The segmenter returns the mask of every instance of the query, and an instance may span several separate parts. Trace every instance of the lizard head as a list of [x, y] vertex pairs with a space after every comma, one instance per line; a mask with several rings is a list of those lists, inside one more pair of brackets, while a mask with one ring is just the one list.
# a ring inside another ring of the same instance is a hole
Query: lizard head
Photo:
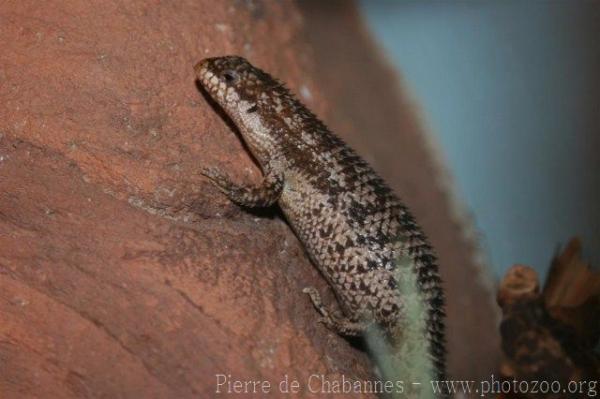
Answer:
[[227, 111], [237, 112], [239, 105], [243, 102], [251, 108], [258, 106], [260, 95], [280, 84], [268, 74], [250, 64], [245, 58], [237, 56], [224, 56], [204, 59], [195, 66], [195, 71], [198, 79], [204, 90], [222, 107]]
[[262, 163], [277, 157], [281, 147], [281, 137], [275, 133], [275, 127], [280, 124], [281, 112], [276, 112], [281, 106], [281, 98], [290, 95], [281, 83], [240, 56], [222, 56], [224, 57], [207, 58], [199, 62], [194, 69], [199, 82], [203, 89], [228, 115], [235, 123], [255, 156]]

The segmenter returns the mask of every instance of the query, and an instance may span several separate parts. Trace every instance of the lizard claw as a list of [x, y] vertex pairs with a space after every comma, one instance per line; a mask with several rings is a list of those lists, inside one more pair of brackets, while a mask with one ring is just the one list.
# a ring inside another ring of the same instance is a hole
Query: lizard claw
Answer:
[[221, 172], [218, 168], [210, 167], [204, 167], [200, 169], [200, 174], [208, 178], [214, 184], [224, 192], [230, 185], [229, 180], [225, 174]]
[[202, 175], [212, 180], [216, 180], [223, 177], [223, 175], [217, 168], [211, 167], [201, 167], [199, 173]]
[[320, 317], [317, 321], [320, 323], [321, 323], [327, 328], [331, 330], [335, 331], [335, 326], [331, 318], [327, 316], [322, 316], [324, 317]]
[[312, 301], [313, 305], [317, 310], [323, 317], [325, 319], [330, 319], [329, 313], [323, 304], [319, 293], [315, 287], [306, 287], [301, 291], [308, 295]]
[[302, 292], [309, 296], [313, 305], [321, 315], [317, 320], [318, 323], [321, 323], [327, 327], [327, 328], [332, 329], [333, 323], [331, 317], [329, 313], [323, 304], [319, 293], [315, 287], [310, 286], [303, 288]]

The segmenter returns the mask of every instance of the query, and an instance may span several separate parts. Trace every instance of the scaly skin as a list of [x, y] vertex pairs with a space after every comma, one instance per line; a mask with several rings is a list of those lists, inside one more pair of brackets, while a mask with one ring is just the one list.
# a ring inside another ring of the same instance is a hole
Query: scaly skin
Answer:
[[[232, 201], [245, 206], [268, 206], [278, 204], [315, 264], [334, 290], [342, 312], [330, 310], [322, 304], [318, 293], [312, 286], [305, 289], [322, 317], [321, 321], [341, 335], [356, 336], [364, 334], [374, 325], [381, 327], [394, 346], [398, 347], [406, 337], [405, 330], [419, 323], [406, 324], [407, 300], [403, 292], [411, 284], [423, 313], [415, 340], [424, 341], [425, 355], [429, 361], [430, 376], [442, 379], [445, 373], [443, 293], [434, 255], [423, 234], [411, 215], [392, 191], [364, 160], [329, 130], [278, 81], [240, 57], [229, 56], [205, 59], [196, 65], [195, 70], [202, 87], [223, 109], [237, 126], [264, 173], [264, 181], [258, 186], [236, 186], [222, 173], [215, 169], [202, 170]], [[416, 345], [405, 344], [408, 353]]]

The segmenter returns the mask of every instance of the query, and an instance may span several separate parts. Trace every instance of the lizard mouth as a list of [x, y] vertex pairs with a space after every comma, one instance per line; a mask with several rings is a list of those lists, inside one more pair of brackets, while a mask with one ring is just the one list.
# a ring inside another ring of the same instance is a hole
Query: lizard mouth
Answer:
[[218, 76], [211, 72], [208, 66], [210, 59], [204, 59], [196, 64], [194, 68], [195, 73], [197, 78], [201, 84], [204, 89], [211, 94], [215, 95], [219, 88], [219, 81]]

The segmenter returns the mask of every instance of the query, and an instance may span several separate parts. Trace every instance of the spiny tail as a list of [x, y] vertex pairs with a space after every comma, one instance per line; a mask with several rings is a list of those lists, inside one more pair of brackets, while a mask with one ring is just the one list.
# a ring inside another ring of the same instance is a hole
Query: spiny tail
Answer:
[[444, 311], [444, 299], [435, 259], [429, 246], [416, 226], [410, 231], [412, 219], [406, 220], [409, 230], [408, 242], [414, 244], [408, 246], [408, 253], [398, 257], [396, 263], [396, 279], [403, 306], [402, 317], [394, 326], [390, 326], [387, 331], [382, 331], [367, 335], [367, 341], [377, 360], [384, 379], [394, 381], [403, 381], [405, 390], [397, 397], [408, 398], [432, 398], [446, 397], [446, 393], [434, 393], [431, 381], [443, 381], [446, 375], [445, 366]]
[[[401, 214], [401, 223], [403, 227], [409, 255], [397, 260], [399, 269], [404, 271], [407, 281], [410, 280], [414, 287], [403, 287], [409, 292], [415, 291], [415, 306], [421, 306], [424, 318], [423, 335], [429, 343], [429, 353], [434, 371], [433, 375], [438, 380], [444, 380], [446, 376], [446, 350], [444, 318], [445, 318], [444, 297], [441, 278], [440, 278], [435, 255], [425, 236], [409, 211], [403, 207]], [[404, 296], [406, 292], [399, 293]]]

